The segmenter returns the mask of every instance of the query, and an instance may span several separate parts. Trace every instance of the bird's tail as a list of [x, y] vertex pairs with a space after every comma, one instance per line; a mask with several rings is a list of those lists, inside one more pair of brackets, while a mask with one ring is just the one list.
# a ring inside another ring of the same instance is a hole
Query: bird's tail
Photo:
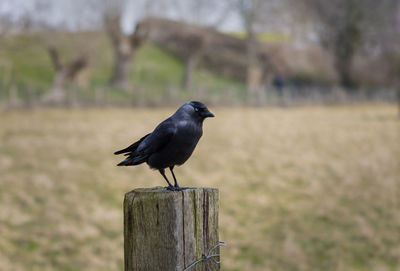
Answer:
[[140, 144], [149, 134], [147, 134], [139, 140], [128, 147], [124, 149], [115, 152], [114, 154], [116, 155], [125, 153], [125, 156], [129, 156], [127, 158], [120, 162], [117, 166], [128, 166], [141, 164], [147, 160], [147, 156], [146, 156], [136, 153], [136, 150]]
[[125, 159], [116, 165], [119, 166], [131, 166], [140, 164], [146, 161], [147, 157], [142, 156], [138, 155], [139, 156], [130, 156]]

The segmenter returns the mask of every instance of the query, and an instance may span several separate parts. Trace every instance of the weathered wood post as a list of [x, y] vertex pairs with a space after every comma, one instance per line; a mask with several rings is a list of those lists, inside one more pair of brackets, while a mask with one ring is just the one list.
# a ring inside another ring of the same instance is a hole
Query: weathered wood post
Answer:
[[[169, 191], [162, 187], [136, 189], [125, 194], [124, 205], [124, 229], [125, 271], [164, 270], [182, 271], [205, 254], [219, 242], [218, 225], [219, 191], [214, 188], [188, 188], [181, 191]], [[208, 270], [212, 271], [220, 270], [219, 264], [209, 260], [198, 264], [189, 270]], [[219, 254], [219, 248], [215, 248], [212, 254]]]

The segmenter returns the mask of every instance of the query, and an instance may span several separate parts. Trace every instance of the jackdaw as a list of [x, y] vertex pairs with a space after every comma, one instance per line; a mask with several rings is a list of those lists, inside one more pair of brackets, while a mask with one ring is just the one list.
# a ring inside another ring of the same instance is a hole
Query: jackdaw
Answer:
[[[153, 170], [157, 168], [168, 184], [167, 190], [181, 190], [174, 174], [173, 169], [175, 165], [181, 165], [190, 157], [202, 135], [202, 125], [205, 118], [210, 117], [214, 117], [214, 114], [210, 112], [204, 104], [196, 101], [192, 101], [184, 104], [170, 117], [162, 122], [155, 128], [153, 132], [146, 135], [139, 140], [128, 147], [113, 153], [117, 155], [125, 153], [128, 157], [117, 165], [120, 166], [134, 166], [146, 162]], [[165, 174], [165, 168], [170, 168], [174, 181], [174, 187], [169, 181]]]

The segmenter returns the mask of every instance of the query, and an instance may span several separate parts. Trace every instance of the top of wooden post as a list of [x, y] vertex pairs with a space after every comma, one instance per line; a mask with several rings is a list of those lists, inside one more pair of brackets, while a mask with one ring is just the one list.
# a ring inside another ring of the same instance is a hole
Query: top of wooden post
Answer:
[[183, 189], [179, 191], [173, 191], [169, 190], [165, 187], [159, 186], [155, 187], [145, 188], [137, 188], [130, 191], [125, 194], [128, 195], [132, 193], [170, 193], [195, 190], [201, 190], [214, 191], [218, 191], [218, 189], [217, 188], [201, 187], [182, 187]]

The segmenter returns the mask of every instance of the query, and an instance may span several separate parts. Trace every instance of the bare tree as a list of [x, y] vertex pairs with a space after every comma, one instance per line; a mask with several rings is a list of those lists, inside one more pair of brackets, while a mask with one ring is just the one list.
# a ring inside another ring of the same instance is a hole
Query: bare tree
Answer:
[[397, 91], [398, 117], [400, 121], [400, 2], [396, 0], [385, 0], [384, 3], [386, 4], [383, 10], [382, 14], [386, 14], [384, 18], [387, 18], [385, 26], [383, 30], [378, 32], [382, 34], [379, 39], [383, 44], [383, 52], [387, 60], [391, 67], [390, 72], [392, 76], [394, 85]]
[[[88, 55], [86, 51], [90, 45], [75, 34], [67, 34], [65, 31], [65, 25], [61, 23], [61, 26], [57, 24], [67, 18], [57, 18], [61, 21], [57, 23], [51, 22], [49, 14], [57, 8], [60, 8], [59, 4], [66, 3], [70, 4], [69, 9], [65, 12], [70, 14], [78, 10], [84, 6], [86, 2], [81, 3], [77, 1], [63, 2], [56, 2], [49, 0], [33, 0], [31, 5], [26, 5], [29, 7], [21, 7], [22, 11], [18, 18], [19, 25], [16, 27], [22, 31], [32, 30], [31, 33], [37, 39], [41, 40], [39, 43], [43, 44], [51, 60], [55, 72], [51, 89], [43, 98], [43, 102], [57, 104], [63, 104], [68, 96], [67, 90], [71, 90], [67, 85], [68, 82], [74, 82], [78, 76], [88, 65]], [[69, 52], [70, 57], [62, 57], [60, 53], [61, 47]]]
[[14, 23], [11, 19], [9, 14], [0, 14], [0, 37], [2, 37], [7, 34], [11, 31], [15, 24]]
[[262, 21], [262, 17], [265, 16], [266, 8], [266, 1], [260, 0], [235, 0], [234, 5], [242, 21], [242, 24], [246, 34], [246, 45], [247, 67], [247, 91], [249, 101], [253, 103], [256, 101], [260, 101], [263, 95], [262, 83], [263, 73], [262, 69], [263, 65], [262, 60], [266, 61], [267, 59], [259, 58], [257, 52], [258, 43], [257, 36], [257, 31]]
[[55, 46], [50, 45], [47, 50], [51, 59], [55, 72], [53, 83], [51, 90], [48, 94], [44, 96], [43, 101], [47, 103], [51, 103], [58, 104], [64, 103], [67, 95], [66, 90], [66, 83], [69, 81], [74, 81], [78, 74], [86, 68], [88, 64], [88, 59], [87, 54], [81, 53], [73, 59], [69, 61], [62, 61], [60, 56], [59, 51]]
[[107, 2], [110, 5], [105, 5], [104, 15], [104, 27], [113, 47], [114, 55], [114, 62], [112, 74], [110, 82], [113, 86], [123, 89], [127, 89], [129, 85], [129, 76], [132, 58], [136, 49], [142, 44], [146, 37], [145, 32], [140, 28], [140, 24], [137, 25], [133, 34], [125, 34], [121, 27], [121, 21], [126, 1], [118, 0], [119, 1]]
[[361, 1], [355, 0], [333, 0], [329, 1], [321, 0], [304, 0], [307, 5], [307, 13], [315, 18], [315, 27], [322, 45], [326, 48], [331, 51], [334, 58], [334, 66], [338, 75], [341, 85], [350, 91], [356, 84], [352, 74], [352, 66], [354, 56], [360, 48], [364, 44], [366, 35], [373, 28], [380, 24], [376, 21], [381, 19], [375, 13], [382, 1], [366, 0]]
[[201, 58], [205, 45], [205, 39], [202, 37], [194, 35], [191, 35], [186, 38], [186, 43], [188, 46], [188, 50], [184, 50], [184, 73], [183, 77], [182, 86], [186, 89], [192, 88], [193, 82], [193, 75], [200, 58]]
[[[201, 26], [209, 28], [216, 28], [222, 24], [227, 19], [229, 14], [233, 10], [231, 1], [196, 0], [166, 0], [165, 3], [169, 3], [169, 6], [172, 7], [180, 20], [196, 26]], [[186, 33], [184, 42], [185, 46], [181, 47], [184, 67], [184, 72], [182, 80], [182, 87], [186, 89], [191, 89], [193, 86], [193, 79], [194, 73], [203, 55], [207, 42], [204, 36], [200, 36], [195, 34]], [[161, 4], [163, 1], [159, 1]]]
[[389, 65], [389, 79], [396, 89], [396, 95], [398, 107], [398, 117], [400, 120], [400, 2], [396, 0], [382, 0], [381, 2], [380, 9], [375, 12], [379, 14], [382, 23], [378, 26], [381, 26], [376, 30], [377, 35], [374, 35], [378, 45], [381, 49], [383, 57]]

